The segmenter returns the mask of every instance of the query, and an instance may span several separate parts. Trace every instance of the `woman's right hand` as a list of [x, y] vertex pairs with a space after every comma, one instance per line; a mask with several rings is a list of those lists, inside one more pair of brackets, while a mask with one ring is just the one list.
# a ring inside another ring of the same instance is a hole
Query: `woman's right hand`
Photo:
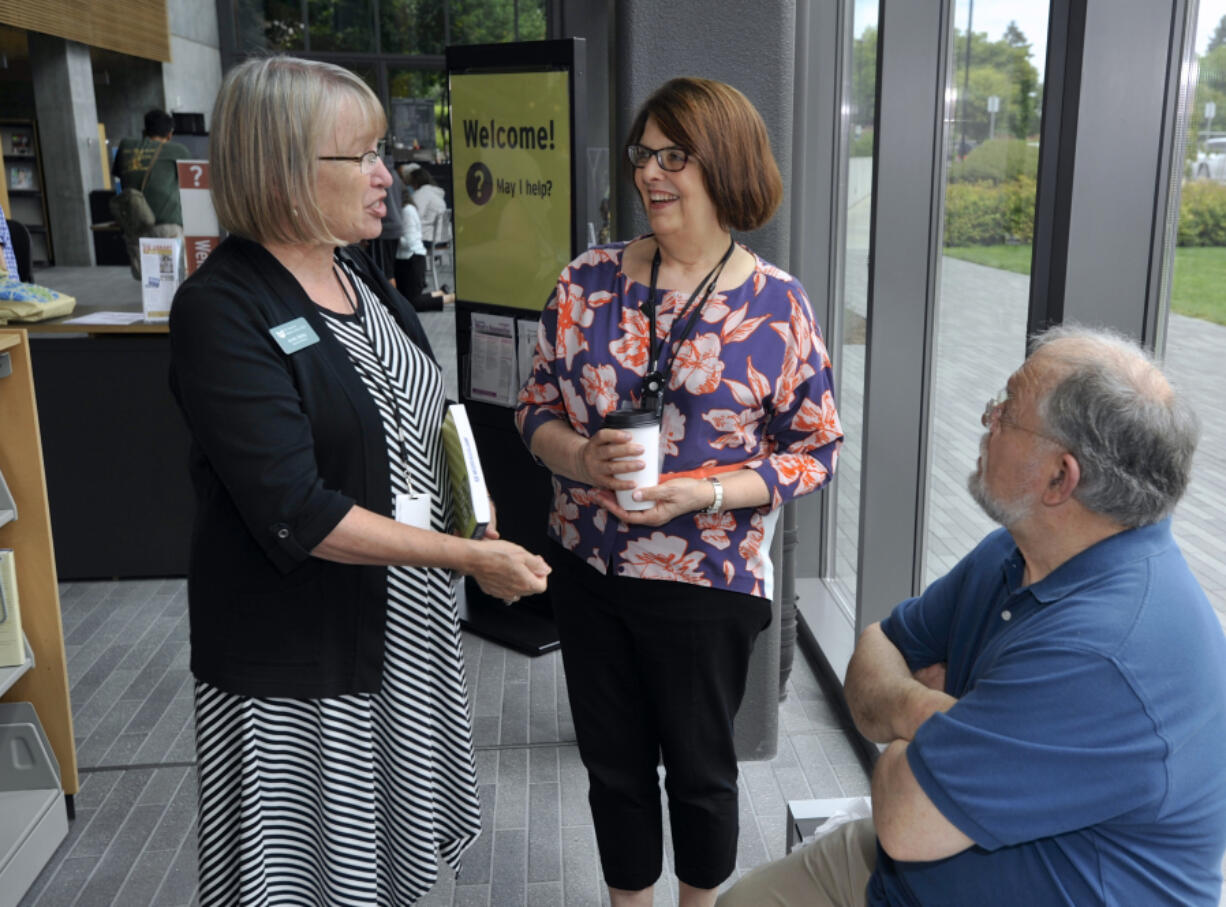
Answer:
[[487, 539], [472, 542], [472, 553], [469, 559], [467, 572], [472, 575], [484, 592], [492, 597], [509, 602], [514, 601], [523, 596], [545, 592], [547, 585], [546, 578], [551, 570], [544, 559], [511, 542]]
[[594, 487], [615, 490], [629, 490], [635, 488], [635, 482], [620, 478], [620, 474], [634, 472], [644, 468], [644, 462], [639, 458], [645, 451], [641, 444], [633, 443], [631, 434], [622, 430], [605, 428], [598, 431], [578, 448], [576, 459], [576, 471], [580, 480]]

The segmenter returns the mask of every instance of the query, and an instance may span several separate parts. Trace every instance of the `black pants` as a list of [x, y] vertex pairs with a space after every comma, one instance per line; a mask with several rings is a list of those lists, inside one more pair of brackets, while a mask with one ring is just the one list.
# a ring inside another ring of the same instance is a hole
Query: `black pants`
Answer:
[[657, 764], [663, 761], [677, 877], [688, 885], [703, 889], [717, 887], [735, 868], [738, 830], [737, 767], [733, 741], [733, 720], [744, 693], [748, 663], [756, 635], [770, 623], [770, 601], [759, 597], [676, 582], [604, 576], [556, 544], [550, 544], [551, 590], [579, 751], [590, 779], [589, 797], [606, 884], [620, 889], [639, 890], [654, 884], [662, 869], [663, 835]]
[[395, 273], [397, 288], [405, 298], [409, 300], [417, 311], [434, 311], [443, 309], [443, 296], [425, 290], [425, 256], [415, 255], [408, 259], [399, 258], [395, 259]]

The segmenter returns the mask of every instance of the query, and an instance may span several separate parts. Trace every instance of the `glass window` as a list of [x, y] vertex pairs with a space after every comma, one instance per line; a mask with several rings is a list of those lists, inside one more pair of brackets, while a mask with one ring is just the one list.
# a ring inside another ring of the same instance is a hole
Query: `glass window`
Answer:
[[310, 51], [352, 51], [370, 53], [375, 51], [373, 6], [371, 0], [308, 0], [307, 11]]
[[843, 318], [841, 345], [833, 354], [841, 364], [839, 388], [839, 413], [845, 436], [833, 489], [836, 498], [834, 582], [841, 592], [844, 602], [853, 607], [856, 600], [863, 406], [867, 325], [868, 262], [872, 194], [873, 142], [875, 118], [878, 0], [856, 0], [852, 12], [852, 39], [850, 59], [850, 83], [846, 86], [844, 103], [848, 125]]
[[1039, 75], [1044, 66], [1049, 3], [1008, 0], [954, 0], [951, 69], [947, 85], [946, 180], [943, 249], [939, 275], [927, 484], [925, 543], [925, 584], [945, 573], [995, 525], [974, 503], [966, 490], [967, 477], [976, 469], [976, 449], [984, 430], [979, 421], [986, 403], [1024, 359], [1029, 295], [1040, 121]]
[[446, 43], [445, 34], [444, 0], [379, 0], [381, 52], [393, 54], [443, 54]]
[[1167, 218], [1170, 231], [1165, 284], [1167, 313], [1164, 363], [1166, 371], [1195, 409], [1201, 421], [1201, 435], [1191, 482], [1173, 518], [1173, 530], [1188, 561], [1226, 628], [1226, 572], [1221, 555], [1221, 515], [1226, 461], [1226, 410], [1222, 408], [1220, 388], [1226, 385], [1226, 363], [1220, 354], [1226, 343], [1226, 0], [1201, 0], [1194, 43], [1195, 89], [1181, 125], [1187, 136], [1184, 166], [1174, 177], [1183, 184], [1171, 199], [1180, 206]]
[[238, 0], [235, 6], [235, 28], [239, 53], [246, 54], [268, 51], [291, 51], [303, 49], [305, 36], [301, 5], [297, 0]]
[[392, 137], [390, 145], [395, 162], [418, 160], [443, 160], [447, 155], [448, 143], [445, 131], [449, 116], [445, 87], [446, 77], [444, 71], [435, 71], [389, 68], [389, 120]]
[[498, 43], [519, 40], [540, 40], [546, 37], [544, 0], [450, 0], [450, 26], [449, 43], [456, 44]]

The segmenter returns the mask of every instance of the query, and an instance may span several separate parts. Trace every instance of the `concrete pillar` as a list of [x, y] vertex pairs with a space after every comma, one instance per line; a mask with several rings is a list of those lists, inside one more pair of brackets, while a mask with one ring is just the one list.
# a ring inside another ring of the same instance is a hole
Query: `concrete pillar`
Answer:
[[[602, 211], [602, 203], [610, 196], [611, 184], [617, 180], [619, 173], [619, 142], [610, 142], [609, 19], [609, 3], [586, 0], [561, 0], [555, 15], [557, 37], [583, 37], [586, 42], [586, 94], [585, 98], [587, 147], [584, 151], [587, 177], [586, 196], [587, 203], [583, 218], [600, 240], [602, 229], [611, 214]], [[617, 239], [616, 235], [608, 235], [607, 240]], [[586, 227], [583, 235], [589, 235]]]
[[88, 192], [104, 187], [97, 129], [98, 119], [88, 45], [29, 31], [29, 49], [41, 148], [49, 223], [55, 265], [60, 266], [92, 266], [94, 261]]
[[[613, 239], [626, 239], [646, 231], [647, 223], [638, 198], [620, 163], [628, 130], [641, 103], [662, 83], [675, 76], [690, 75], [725, 81], [742, 91], [763, 116], [783, 181], [785, 198], [771, 222], [743, 239], [755, 252], [785, 270], [790, 270], [790, 233], [797, 0], [761, 0], [747, 16], [745, 3], [734, 0], [676, 0], [667, 4], [637, 0], [612, 3], [609, 61], [611, 96], [610, 162], [614, 219]], [[735, 723], [735, 742], [739, 759], [770, 759], [777, 751], [781, 650], [781, 590], [783, 526], [778, 525], [771, 550], [776, 576], [771, 627], [759, 636], [751, 660], [745, 696]], [[600, 50], [589, 47], [589, 56], [596, 57]]]
[[[753, 5], [751, 15], [742, 0], [678, 0], [665, 4], [633, 0], [614, 4], [611, 44], [611, 82], [613, 86], [611, 153], [619, 156], [637, 109], [653, 90], [672, 77], [690, 75], [720, 80], [740, 89], [763, 115], [783, 180], [785, 198], [774, 220], [744, 239], [755, 252], [785, 270], [790, 270], [789, 242], [790, 238], [788, 194], [791, 190], [796, 0], [763, 0]], [[646, 220], [631, 185], [621, 176], [620, 158], [613, 164], [614, 238], [625, 239], [646, 231]]]
[[169, 112], [199, 112], [204, 114], [206, 132], [210, 127], [212, 110], [222, 79], [217, 5], [196, 0], [168, 0], [172, 61], [161, 66], [165, 108]]

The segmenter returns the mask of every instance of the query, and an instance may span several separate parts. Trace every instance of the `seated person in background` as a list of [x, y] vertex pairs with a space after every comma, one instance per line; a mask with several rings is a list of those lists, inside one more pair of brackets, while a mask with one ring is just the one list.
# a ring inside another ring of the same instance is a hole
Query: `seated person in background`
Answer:
[[979, 506], [1001, 524], [948, 574], [862, 633], [848, 668], [845, 693], [858, 729], [870, 739], [886, 744], [871, 777], [873, 818], [847, 824], [809, 846], [747, 875], [718, 902], [725, 907], [789, 904], [1218, 905], [1226, 834], [1226, 640], [1216, 616], [1171, 535], [1170, 514], [1186, 487], [1197, 436], [1196, 418], [1141, 349], [1114, 334], [1058, 327], [1035, 338], [1035, 350], [984, 412], [979, 463], [968, 485]]
[[[427, 254], [432, 250], [435, 242], [447, 242], [449, 238], [445, 217], [447, 209], [444, 190], [438, 186], [431, 174], [418, 164], [411, 163], [406, 166], [408, 173], [408, 184], [412, 194], [412, 199], [419, 213], [422, 226], [422, 238]], [[440, 229], [441, 222], [441, 235], [435, 235]]]
[[396, 285], [404, 297], [409, 300], [417, 311], [440, 311], [445, 304], [454, 304], [455, 296], [445, 284], [441, 290], [425, 292], [426, 251], [422, 239], [422, 225], [420, 217], [408, 190], [403, 190], [402, 197], [404, 202], [401, 212], [401, 220], [404, 227], [396, 253], [395, 268]]
[[173, 131], [173, 117], [159, 108], [146, 112], [144, 135], [141, 139], [126, 138], [120, 141], [112, 170], [124, 189], [135, 188], [142, 191], [154, 215], [155, 225], [142, 233], [123, 231], [133, 276], [140, 280], [139, 238], [143, 236], [170, 238], [183, 238], [183, 222], [176, 161], [191, 158], [191, 153], [184, 145], [170, 141]]
[[[398, 256], [398, 248], [404, 229], [400, 207], [397, 203], [406, 190], [397, 171], [390, 162], [389, 158], [385, 164], [392, 182], [388, 189], [380, 236], [368, 241], [368, 251], [378, 267], [385, 277], [404, 294], [404, 288], [397, 285], [396, 276], [396, 260]], [[379, 143], [382, 151], [383, 143]]]

